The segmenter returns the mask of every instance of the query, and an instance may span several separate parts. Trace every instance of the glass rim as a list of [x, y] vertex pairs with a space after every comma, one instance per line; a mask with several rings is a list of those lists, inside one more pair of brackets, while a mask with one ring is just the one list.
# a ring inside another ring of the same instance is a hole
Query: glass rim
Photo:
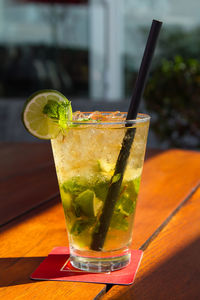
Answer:
[[[136, 119], [126, 120], [119, 121], [119, 120], [114, 121], [116, 120], [106, 122], [102, 121], [94, 122], [89, 121], [88, 123], [87, 121], [85, 122], [76, 120], [68, 121], [68, 124], [81, 125], [93, 125], [91, 126], [98, 125], [132, 125], [140, 123], [144, 123], [149, 121], [151, 117], [148, 114], [144, 113], [138, 113]], [[98, 111], [102, 114], [111, 114], [115, 112], [116, 111]], [[119, 111], [120, 114], [124, 114], [125, 118], [127, 114], [127, 112], [121, 112]], [[88, 115], [86, 114], [90, 114], [93, 112], [80, 112], [82, 113]]]

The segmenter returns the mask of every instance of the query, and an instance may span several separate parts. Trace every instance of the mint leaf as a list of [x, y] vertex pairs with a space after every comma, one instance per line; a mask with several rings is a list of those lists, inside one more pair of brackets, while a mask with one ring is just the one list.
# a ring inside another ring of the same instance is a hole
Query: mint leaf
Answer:
[[72, 204], [74, 211], [75, 214], [77, 218], [78, 216], [78, 218], [82, 216], [81, 210], [79, 206], [78, 205], [74, 205], [74, 203], [72, 203]]
[[118, 212], [124, 214], [126, 216], [128, 216], [135, 212], [134, 211], [136, 206], [136, 199], [134, 202], [128, 193], [126, 193], [122, 195], [118, 200], [115, 207], [115, 212]]
[[47, 115], [49, 118], [54, 119], [58, 119], [59, 117], [58, 113], [58, 109], [59, 103], [56, 101], [52, 100], [48, 100], [47, 104], [45, 105], [43, 109], [43, 113]]
[[139, 190], [140, 182], [140, 177], [139, 177], [135, 179], [130, 181], [127, 181], [124, 186], [125, 188], [125, 192], [129, 194], [129, 196], [130, 194], [132, 199], [137, 199], [138, 194]]
[[93, 228], [95, 224], [95, 218], [91, 218], [89, 219], [80, 219], [76, 221], [75, 222], [72, 227], [70, 231], [70, 233], [74, 235], [78, 235], [80, 234], [86, 230], [88, 230], [88, 235], [92, 226]]
[[130, 198], [130, 197], [125, 194], [126, 195], [122, 196], [121, 205], [121, 207], [124, 213], [126, 213], [128, 215], [132, 214], [134, 211], [136, 204], [136, 202], [133, 202]]
[[51, 119], [59, 124], [61, 128], [65, 129], [67, 125], [68, 115], [68, 109], [71, 104], [69, 100], [60, 102], [53, 100], [48, 100], [47, 104], [45, 105], [43, 109], [43, 113], [45, 114]]
[[114, 175], [112, 179], [112, 183], [115, 183], [120, 180], [121, 176], [121, 173], [117, 173], [119, 174]]
[[124, 230], [124, 231], [128, 230], [128, 224], [127, 217], [123, 214], [119, 212], [114, 212], [112, 217], [110, 227], [116, 229], [120, 230]]
[[63, 183], [62, 187], [65, 193], [70, 193], [74, 196], [79, 196], [77, 195], [84, 191], [88, 189], [88, 183], [84, 178], [80, 177], [73, 177], [73, 178]]
[[[135, 180], [124, 182], [123, 187], [122, 185], [120, 196], [116, 203], [115, 210], [124, 214], [127, 216], [128, 216], [134, 212], [136, 205], [138, 194], [138, 192], [136, 192], [136, 187], [138, 191], [139, 189], [140, 178], [136, 178]], [[135, 188], [135, 184], [137, 184], [137, 185]]]
[[70, 233], [74, 235], [78, 235], [82, 233], [83, 231], [87, 229], [89, 225], [88, 221], [83, 220], [79, 220], [75, 222], [72, 227]]
[[108, 190], [110, 182], [108, 182], [110, 181], [105, 179], [105, 181], [99, 180], [97, 180], [93, 186], [94, 192], [95, 190], [96, 197], [102, 200], [103, 201], [104, 201], [107, 195]]
[[70, 102], [60, 102], [58, 108], [58, 112], [59, 124], [62, 128], [66, 128], [67, 124], [68, 116], [68, 108], [70, 104]]
[[135, 191], [138, 195], [141, 180], [141, 176], [140, 176], [136, 178], [135, 177], [134, 182]]

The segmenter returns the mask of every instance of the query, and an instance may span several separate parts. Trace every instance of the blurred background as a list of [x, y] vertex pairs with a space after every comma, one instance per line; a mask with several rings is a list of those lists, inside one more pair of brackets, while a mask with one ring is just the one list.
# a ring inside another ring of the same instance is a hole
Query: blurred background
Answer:
[[0, 141], [38, 141], [26, 132], [21, 122], [21, 112], [24, 102], [31, 93], [41, 89], [56, 89], [63, 93], [72, 103], [73, 110], [116, 110], [127, 111], [136, 76], [141, 60], [152, 19], [158, 19], [164, 22], [141, 106], [139, 111], [148, 113], [152, 116], [148, 146], [162, 149], [177, 147], [196, 150], [200, 150], [200, 2], [196, 0], [133, 0], [43, 0], [0, 0]]

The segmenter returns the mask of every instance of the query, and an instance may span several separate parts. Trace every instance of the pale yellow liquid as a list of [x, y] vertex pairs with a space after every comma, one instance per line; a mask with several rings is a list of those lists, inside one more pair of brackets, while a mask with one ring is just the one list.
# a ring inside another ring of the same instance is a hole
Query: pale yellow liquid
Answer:
[[[65, 212], [67, 228], [70, 245], [74, 248], [80, 250], [90, 250], [91, 241], [95, 225], [93, 224], [80, 232], [72, 233], [74, 224], [79, 220], [86, 219], [90, 219], [90, 217], [78, 216], [75, 214], [74, 210], [70, 208], [75, 196], [68, 191], [64, 191], [63, 186], [66, 183], [75, 178], [82, 178], [87, 183], [85, 190], [87, 190], [89, 185], [90, 190], [94, 190], [95, 199], [97, 199], [96, 216], [93, 216], [97, 223], [103, 207], [103, 201], [97, 198], [100, 196], [95, 192], [96, 179], [99, 182], [109, 182], [113, 174], [116, 162], [121, 148], [121, 144], [125, 134], [125, 127], [121, 125], [109, 125], [101, 126], [98, 124], [93, 126], [85, 124], [76, 127], [72, 127], [68, 129], [65, 135], [60, 134], [57, 138], [51, 140], [53, 152], [63, 207]], [[149, 121], [137, 124], [136, 132], [122, 183], [121, 194], [126, 193], [126, 187], [132, 185], [140, 180], [142, 171], [146, 143], [148, 131]], [[111, 251], [123, 248], [130, 244], [132, 237], [133, 222], [138, 192], [132, 194], [129, 188], [127, 196], [134, 203], [134, 209], [130, 214], [124, 215], [124, 219], [127, 225], [123, 228], [115, 226], [109, 228], [104, 245], [103, 251]]]

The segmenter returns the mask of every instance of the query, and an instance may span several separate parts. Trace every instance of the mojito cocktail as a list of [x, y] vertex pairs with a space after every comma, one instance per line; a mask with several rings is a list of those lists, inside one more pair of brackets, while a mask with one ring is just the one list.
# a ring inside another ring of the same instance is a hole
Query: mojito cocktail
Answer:
[[22, 119], [26, 129], [33, 135], [41, 139], [51, 139], [61, 198], [65, 214], [70, 250], [70, 259], [73, 266], [83, 270], [95, 272], [103, 272], [117, 270], [127, 265], [130, 260], [130, 246], [132, 239], [133, 224], [141, 177], [150, 117], [139, 113], [136, 120], [126, 120], [126, 114], [118, 112], [108, 113], [95, 112], [91, 113], [72, 112], [71, 102], [60, 92], [53, 90], [43, 90], [35, 93], [26, 100], [22, 114]]
[[106, 237], [101, 251], [94, 251], [91, 246], [93, 237], [99, 226], [99, 221], [104, 207], [104, 203], [107, 195], [111, 180], [120, 180], [116, 176], [112, 178], [117, 160], [127, 128], [125, 126], [125, 120], [126, 114], [117, 112], [115, 113], [82, 113], [78, 112], [73, 114], [73, 120], [69, 123], [65, 134], [61, 133], [51, 141], [61, 197], [63, 207], [65, 216], [70, 248], [70, 258], [73, 266], [87, 271], [100, 272], [111, 271], [124, 267], [129, 263], [130, 257], [130, 253], [129, 246], [132, 240], [132, 234], [134, 217], [141, 178], [149, 124], [149, 116], [140, 114], [136, 120], [129, 122], [129, 129], [135, 130], [135, 135], [121, 185], [119, 194], [113, 211], [112, 216]]

